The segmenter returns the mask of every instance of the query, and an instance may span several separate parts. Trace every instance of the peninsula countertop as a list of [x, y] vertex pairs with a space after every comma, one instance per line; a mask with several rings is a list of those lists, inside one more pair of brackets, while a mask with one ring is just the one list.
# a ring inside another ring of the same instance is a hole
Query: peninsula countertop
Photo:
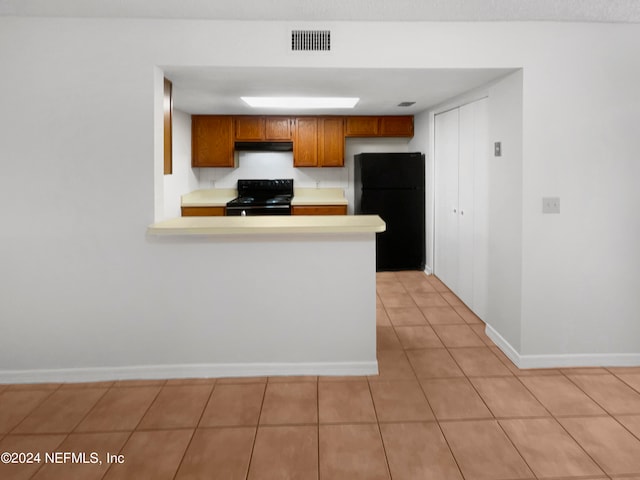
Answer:
[[[311, 205], [348, 205], [342, 188], [294, 188], [294, 194], [291, 204], [292, 206]], [[200, 189], [181, 196], [181, 207], [225, 207], [228, 202], [234, 199], [237, 195], [237, 189]]]
[[375, 233], [384, 232], [386, 228], [385, 222], [377, 215], [338, 215], [332, 216], [297, 215], [293, 216], [261, 216], [179, 217], [163, 221], [148, 226], [148, 233], [154, 235], [200, 235], [277, 234], [338, 234], [361, 233]]

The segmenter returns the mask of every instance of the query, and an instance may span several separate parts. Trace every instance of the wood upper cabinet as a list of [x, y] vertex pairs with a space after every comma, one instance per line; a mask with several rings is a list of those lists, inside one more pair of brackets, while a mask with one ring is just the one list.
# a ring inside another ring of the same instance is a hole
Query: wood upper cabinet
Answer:
[[345, 143], [344, 130], [344, 121], [342, 117], [329, 118], [319, 118], [318, 141], [318, 166], [331, 167], [340, 167], [344, 166], [344, 147]]
[[292, 137], [292, 120], [290, 117], [272, 116], [267, 116], [265, 119], [265, 139], [276, 141], [281, 140], [286, 141], [290, 141]]
[[295, 120], [294, 143], [294, 167], [344, 167], [344, 119], [340, 117], [300, 117]]
[[264, 139], [265, 133], [265, 119], [261, 116], [238, 116], [234, 118], [234, 136], [235, 140], [248, 141], [259, 141]]
[[234, 138], [238, 141], [291, 141], [291, 117], [273, 116], [234, 116]]
[[413, 137], [414, 133], [413, 126], [413, 116], [350, 116], [346, 117], [345, 137]]
[[192, 115], [192, 167], [235, 167], [234, 141], [258, 142], [262, 141], [285, 142], [293, 141], [294, 167], [343, 167], [345, 163], [344, 158], [346, 137], [413, 137], [413, 116], [306, 116], [293, 118], [288, 116], [216, 115]]
[[218, 115], [192, 115], [192, 167], [235, 167], [234, 152], [234, 128], [232, 116]]
[[350, 116], [346, 118], [345, 135], [353, 137], [374, 137], [379, 135], [379, 117], [375, 116]]
[[380, 118], [380, 136], [403, 137], [413, 137], [414, 133], [414, 120], [413, 116], [384, 116]]
[[293, 148], [294, 156], [294, 167], [314, 167], [318, 165], [318, 117], [299, 117], [295, 119]]

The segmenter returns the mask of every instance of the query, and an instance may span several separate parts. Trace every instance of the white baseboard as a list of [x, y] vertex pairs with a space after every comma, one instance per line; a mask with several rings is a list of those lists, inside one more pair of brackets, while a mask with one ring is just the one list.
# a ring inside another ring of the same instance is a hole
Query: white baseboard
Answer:
[[429, 266], [425, 266], [425, 271], [424, 269], [425, 274], [430, 275], [432, 274], [432, 268]]
[[522, 369], [539, 368], [559, 368], [582, 367], [617, 367], [640, 366], [640, 353], [631, 353], [627, 354], [621, 353], [599, 354], [556, 354], [534, 355], [521, 355], [492, 327], [487, 324], [485, 331], [487, 335], [517, 367]]
[[369, 362], [338, 362], [298, 363], [202, 364], [117, 367], [74, 368], [62, 369], [22, 370], [0, 370], [0, 384], [90, 382], [120, 380], [162, 379], [239, 377], [305, 375], [345, 376], [374, 375], [378, 373], [377, 361]]

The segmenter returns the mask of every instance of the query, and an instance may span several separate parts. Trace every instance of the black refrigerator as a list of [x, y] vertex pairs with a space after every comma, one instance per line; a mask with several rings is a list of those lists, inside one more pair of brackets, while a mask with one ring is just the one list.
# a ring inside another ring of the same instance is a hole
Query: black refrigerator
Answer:
[[354, 190], [355, 202], [354, 210], [356, 214], [377, 214], [386, 222], [386, 231], [377, 234], [376, 251], [376, 271], [424, 270], [425, 266], [425, 158], [423, 153], [362, 153], [355, 156]]

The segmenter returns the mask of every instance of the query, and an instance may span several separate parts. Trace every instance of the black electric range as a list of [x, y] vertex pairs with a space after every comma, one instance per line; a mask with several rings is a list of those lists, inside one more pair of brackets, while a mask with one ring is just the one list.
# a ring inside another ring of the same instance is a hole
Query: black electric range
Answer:
[[293, 179], [273, 179], [269, 180], [260, 179], [256, 180], [238, 180], [238, 197], [232, 200], [226, 204], [226, 216], [232, 216], [282, 215], [291, 215], [291, 200], [293, 196]]

